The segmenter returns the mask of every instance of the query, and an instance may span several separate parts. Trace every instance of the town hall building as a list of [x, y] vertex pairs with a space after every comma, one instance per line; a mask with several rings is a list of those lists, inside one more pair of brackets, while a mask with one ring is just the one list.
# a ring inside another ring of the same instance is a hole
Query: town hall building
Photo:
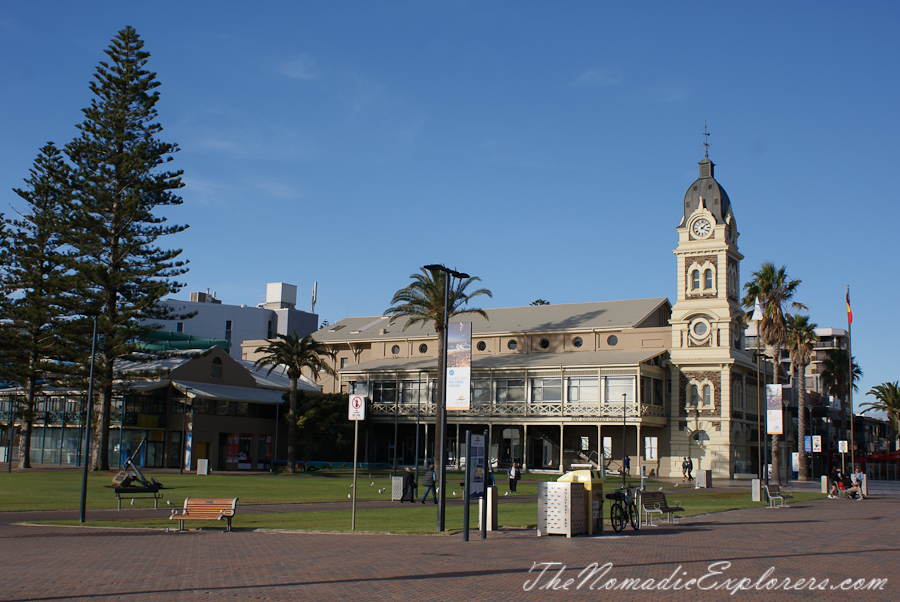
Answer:
[[[729, 197], [714, 177], [714, 165], [706, 155], [699, 165], [699, 176], [685, 192], [675, 251], [677, 294], [674, 304], [663, 298], [487, 309], [488, 320], [476, 314], [458, 316], [455, 321], [472, 321], [471, 409], [447, 412], [449, 461], [459, 463], [466, 430], [480, 432], [490, 429], [493, 457], [501, 467], [517, 461], [528, 470], [562, 471], [579, 464], [620, 468], [624, 454], [630, 456], [632, 475], [645, 466], [650, 475], [680, 476], [683, 458], [692, 458], [695, 470], [708, 470], [718, 478], [757, 473], [759, 418], [756, 365], [752, 351], [745, 350], [741, 303], [739, 233]], [[371, 422], [365, 461], [390, 462], [396, 453], [400, 463], [414, 464], [417, 437], [420, 457], [432, 458], [434, 426], [440, 396], [436, 388], [439, 340], [430, 322], [406, 327], [406, 318], [369, 316], [347, 318], [312, 335], [333, 353], [337, 378], [319, 375], [325, 392], [365, 393]], [[243, 348], [244, 359], [251, 360], [261, 341], [248, 341]]]

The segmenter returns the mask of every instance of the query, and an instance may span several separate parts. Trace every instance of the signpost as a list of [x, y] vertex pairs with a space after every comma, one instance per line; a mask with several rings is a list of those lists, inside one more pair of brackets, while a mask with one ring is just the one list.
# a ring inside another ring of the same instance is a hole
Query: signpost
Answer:
[[359, 421], [365, 419], [365, 397], [362, 395], [353, 394], [349, 396], [348, 420], [354, 421], [354, 449], [353, 472], [352, 497], [351, 530], [355, 530], [355, 521], [357, 493], [357, 470], [358, 464], [357, 460], [358, 456], [358, 427]]
[[465, 497], [463, 535], [463, 541], [469, 541], [469, 506], [472, 498], [484, 498], [482, 509], [486, 508], [488, 500], [487, 494], [486, 435], [479, 435], [471, 434], [471, 431], [466, 431], [466, 477], [464, 497]]

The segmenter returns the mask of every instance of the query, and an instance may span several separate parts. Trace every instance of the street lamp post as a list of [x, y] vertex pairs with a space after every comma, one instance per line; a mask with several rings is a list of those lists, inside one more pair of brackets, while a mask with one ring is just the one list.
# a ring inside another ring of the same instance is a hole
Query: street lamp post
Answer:
[[190, 388], [185, 388], [185, 400], [183, 410], [184, 411], [183, 418], [182, 438], [181, 445], [181, 458], [179, 470], [179, 474], [183, 475], [186, 458], [187, 449], [186, 446], [186, 422], [188, 402], [190, 398]]
[[627, 487], [626, 486], [626, 476], [625, 463], [627, 455], [626, 452], [626, 433], [627, 411], [627, 393], [623, 393], [623, 463], [622, 468], [623, 488]]
[[84, 436], [82, 486], [80, 506], [80, 523], [85, 523], [87, 479], [88, 466], [90, 451], [90, 421], [93, 397], [93, 377], [97, 332], [97, 316], [94, 315], [89, 377], [88, 398], [86, 406]]
[[439, 504], [437, 520], [437, 530], [441, 532], [445, 531], [445, 513], [446, 499], [445, 494], [446, 476], [445, 472], [446, 464], [446, 436], [447, 414], [446, 404], [447, 390], [446, 368], [449, 321], [449, 293], [451, 285], [451, 277], [462, 279], [468, 279], [469, 275], [448, 268], [439, 264], [424, 265], [424, 269], [431, 271], [441, 271], [445, 274], [444, 291], [444, 309], [443, 313], [442, 354], [441, 368], [444, 373], [440, 375], [442, 384], [440, 408], [440, 440], [437, 446], [439, 453], [436, 464], [439, 471]]

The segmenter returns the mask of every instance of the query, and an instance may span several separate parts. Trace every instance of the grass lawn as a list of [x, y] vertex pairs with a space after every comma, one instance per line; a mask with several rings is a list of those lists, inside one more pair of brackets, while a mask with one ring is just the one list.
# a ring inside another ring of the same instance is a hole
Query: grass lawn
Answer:
[[[289, 512], [273, 514], [240, 514], [240, 505], [233, 521], [233, 530], [265, 529], [274, 530], [336, 532], [350, 532], [351, 512], [347, 510], [320, 512]], [[356, 532], [408, 534], [433, 534], [436, 530], [436, 506], [430, 502], [425, 505], [413, 504], [384, 509], [357, 509], [356, 520]], [[511, 527], [536, 527], [537, 503], [504, 504], [500, 509], [501, 525]], [[85, 525], [103, 527], [166, 528], [177, 529], [178, 523], [167, 518], [117, 521], [89, 521]], [[448, 532], [460, 532], [463, 524], [463, 506], [447, 506], [445, 522]], [[189, 529], [224, 530], [225, 522], [201, 521], [186, 521], [185, 526]], [[476, 529], [478, 524], [477, 504], [470, 507], [470, 529]], [[78, 521], [54, 521], [40, 524], [79, 525]]]
[[[154, 477], [163, 484], [163, 505], [167, 499], [174, 505], [182, 505], [185, 497], [239, 497], [239, 505], [262, 504], [278, 504], [347, 501], [353, 474], [346, 471], [319, 471], [292, 475], [280, 474], [246, 474], [226, 473], [201, 476], [194, 474], [154, 473], [150, 468], [142, 471], [147, 478]], [[0, 473], [0, 511], [67, 510], [80, 508], [81, 470], [63, 470], [4, 473]], [[87, 507], [91, 509], [116, 508], [116, 502], [112, 489], [108, 488], [116, 472], [88, 473]], [[360, 472], [358, 478], [358, 501], [390, 500], [390, 472]], [[520, 495], [537, 495], [537, 481], [556, 480], [557, 474], [530, 474], [517, 486]], [[447, 472], [447, 497], [453, 497], [452, 492], [463, 495], [459, 483], [465, 479], [462, 472]], [[504, 474], [497, 474], [495, 478], [502, 495], [508, 488]], [[152, 500], [139, 498], [134, 504], [140, 507], [152, 506]], [[420, 495], [425, 490], [420, 486]]]
[[[273, 475], [217, 474], [202, 476], [191, 474], [156, 473], [144, 469], [143, 473], [147, 478], [154, 477], [163, 484], [163, 505], [167, 499], [180, 507], [185, 497], [239, 497], [241, 505], [347, 501], [353, 475], [343, 472], [320, 471], [293, 475]], [[77, 509], [80, 505], [82, 472], [74, 470], [68, 471], [0, 473], [0, 511], [55, 510]], [[87, 507], [91, 509], [116, 508], [114, 493], [109, 487], [116, 472], [88, 473]], [[357, 499], [361, 501], [390, 500], [390, 473], [360, 473]], [[134, 505], [144, 507], [152, 505], [152, 500], [139, 498]]]
[[[233, 521], [235, 530], [265, 529], [301, 531], [350, 532], [351, 515], [349, 510], [314, 512], [285, 512], [261, 514], [243, 514], [239, 507], [246, 504], [346, 501], [351, 476], [338, 473], [318, 475], [280, 476], [258, 475], [213, 475], [206, 477], [165, 474], [157, 477], [167, 485], [166, 496], [178, 506], [186, 496], [215, 497], [240, 497], [238, 514]], [[55, 473], [15, 473], [0, 476], [0, 508], [5, 510], [22, 509], [16, 505], [30, 505], [30, 509], [77, 508], [81, 474]], [[430, 501], [427, 505], [414, 504], [382, 509], [357, 509], [356, 531], [363, 532], [410, 534], [435, 532], [436, 508]], [[750, 501], [749, 487], [745, 489], [716, 490], [667, 488], [665, 492], [670, 504], [680, 500], [686, 509], [677, 516], [690, 516], [767, 505]], [[500, 526], [519, 528], [536, 528], [537, 502], [500, 504]], [[87, 522], [89, 526], [147, 528], [177, 528], [177, 524], [167, 519], [169, 509], [159, 509], [160, 517], [115, 521]], [[382, 474], [371, 478], [360, 480], [360, 500], [388, 500], [389, 491], [379, 494], [377, 489], [389, 486], [389, 475]], [[103, 489], [107, 475], [91, 475], [91, 500], [105, 504], [91, 507], [114, 507], [111, 490]], [[449, 532], [462, 530], [462, 506], [447, 506], [446, 524]], [[188, 521], [187, 528], [224, 529], [224, 523]], [[824, 494], [808, 492], [796, 492], [793, 502], [821, 499]], [[537, 483], [519, 482], [519, 495], [536, 494]], [[450, 473], [448, 477], [448, 494], [459, 490], [458, 483], [462, 476]], [[470, 518], [472, 530], [478, 525], [477, 505], [472, 505]], [[60, 493], [64, 482], [69, 496], [64, 501]], [[58, 521], [50, 524], [78, 525], [77, 521]], [[605, 484], [607, 492], [618, 486], [619, 481]], [[605, 499], [603, 514], [608, 517], [610, 504]], [[9, 491], [7, 483], [15, 483], [17, 491]], [[506, 490], [506, 484], [501, 482], [499, 488], [502, 495]], [[136, 503], [146, 507], [150, 502], [144, 500]], [[4, 480], [11, 476], [28, 478]], [[49, 495], [54, 487], [57, 495]]]

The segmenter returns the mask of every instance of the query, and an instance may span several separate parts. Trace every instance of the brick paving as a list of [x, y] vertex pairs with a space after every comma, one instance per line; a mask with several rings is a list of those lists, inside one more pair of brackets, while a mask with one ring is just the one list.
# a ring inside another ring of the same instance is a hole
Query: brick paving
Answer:
[[[182, 533], [160, 531], [30, 526], [12, 524], [23, 519], [77, 518], [74, 512], [3, 513], [0, 517], [0, 600], [329, 600], [359, 598], [366, 600], [487, 600], [532, 598], [538, 600], [838, 600], [888, 601], [898, 599], [896, 571], [900, 564], [900, 491], [874, 485], [871, 499], [798, 502], [785, 509], [758, 508], [682, 519], [675, 524], [591, 538], [536, 537], [533, 530], [510, 530], [490, 534], [485, 542], [473, 531], [471, 542], [463, 542], [461, 535], [388, 535], [197, 531]], [[711, 563], [730, 561], [731, 565], [717, 580], [759, 579], [772, 566], [771, 578], [830, 580], [831, 585], [846, 579], [888, 579], [885, 589], [865, 592], [755, 591], [748, 592], [704, 591], [695, 586], [683, 591], [605, 591], [596, 589], [614, 579], [697, 579], [709, 572]], [[130, 508], [122, 511], [91, 510], [87, 518], [132, 517], [154, 511]], [[610, 572], [582, 582], [579, 572], [593, 563], [602, 564], [612, 562]], [[542, 590], [562, 564], [566, 566], [557, 587], [574, 578], [568, 590]], [[560, 563], [535, 582], [539, 571], [528, 572], [537, 563]]]

